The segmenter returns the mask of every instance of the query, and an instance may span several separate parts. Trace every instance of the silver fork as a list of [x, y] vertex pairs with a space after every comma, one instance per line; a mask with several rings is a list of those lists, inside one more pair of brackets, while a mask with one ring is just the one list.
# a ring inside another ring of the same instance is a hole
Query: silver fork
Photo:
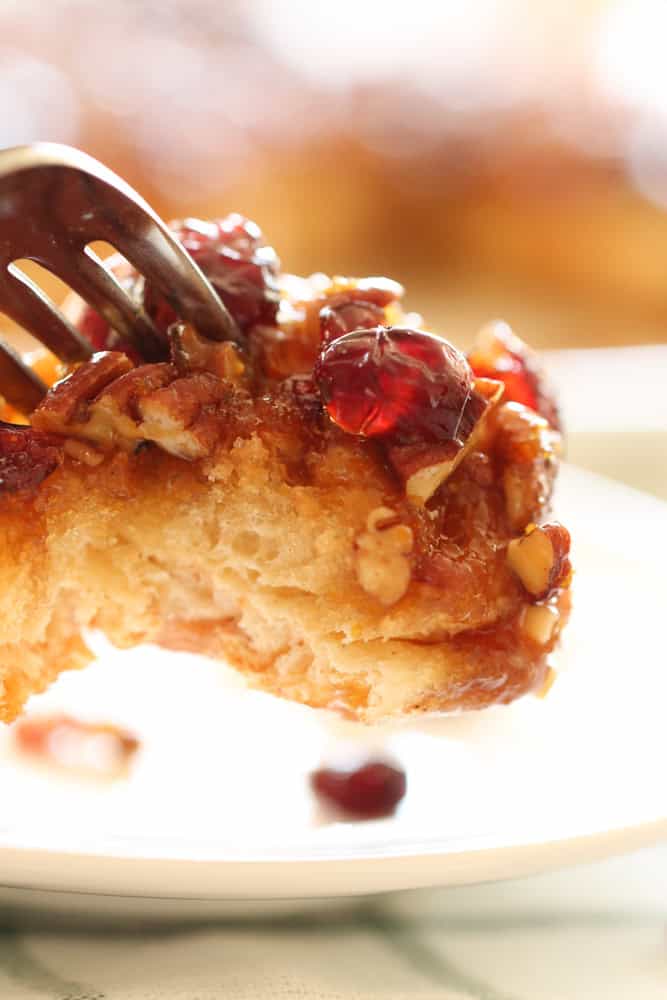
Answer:
[[[47, 142], [0, 151], [0, 309], [44, 344], [63, 361], [76, 362], [91, 356], [91, 347], [37, 285], [15, 265], [18, 259], [33, 260], [61, 279], [93, 307], [148, 360], [164, 356], [165, 338], [146, 314], [131, 298], [88, 246], [96, 240], [109, 242], [161, 293], [178, 315], [193, 325], [201, 335], [214, 340], [240, 340], [238, 327], [205, 276], [158, 216], [128, 184], [89, 155], [70, 147]], [[0, 393], [23, 413], [32, 412], [47, 390], [44, 384], [10, 346], [0, 340]]]

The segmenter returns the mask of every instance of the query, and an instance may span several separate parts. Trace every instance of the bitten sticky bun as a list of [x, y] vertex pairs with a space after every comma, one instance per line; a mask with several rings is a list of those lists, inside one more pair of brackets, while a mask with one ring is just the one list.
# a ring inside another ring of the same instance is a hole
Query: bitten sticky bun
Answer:
[[402, 287], [391, 279], [285, 275], [257, 226], [238, 215], [216, 221], [174, 223], [178, 236], [205, 272], [239, 325], [239, 342], [206, 341], [121, 260], [108, 263], [162, 330], [165, 356], [149, 364], [81, 300], [70, 299], [65, 308], [98, 353], [59, 377], [28, 422], [5, 406], [0, 433], [0, 717], [15, 718], [28, 695], [44, 688], [60, 671], [86, 663], [85, 629], [96, 628], [120, 648], [146, 642], [223, 658], [265, 691], [368, 721], [417, 712], [478, 708], [546, 689], [552, 675], [548, 660], [569, 614], [569, 534], [549, 513], [561, 442], [557, 407], [533, 355], [503, 322], [488, 325], [467, 357], [401, 306]]

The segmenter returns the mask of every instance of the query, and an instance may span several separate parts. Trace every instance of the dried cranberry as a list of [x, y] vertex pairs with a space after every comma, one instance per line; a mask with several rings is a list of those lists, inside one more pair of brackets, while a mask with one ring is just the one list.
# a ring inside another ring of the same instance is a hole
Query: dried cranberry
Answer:
[[468, 360], [476, 377], [501, 380], [505, 386], [504, 399], [527, 406], [547, 419], [553, 428], [560, 429], [561, 423], [558, 405], [547, 383], [536, 356], [520, 338], [516, 336], [508, 325], [502, 322], [496, 322], [483, 328], [475, 345], [468, 355]]
[[[141, 363], [142, 358], [137, 348], [128, 340], [115, 331], [100, 313], [76, 296], [71, 296], [65, 301], [64, 310], [70, 321], [88, 340], [95, 352], [106, 351], [120, 351], [126, 354], [137, 364]], [[139, 276], [136, 271], [124, 258], [117, 254], [105, 260], [105, 265], [114, 275], [131, 298], [136, 298]]]
[[323, 768], [311, 773], [311, 784], [314, 790], [320, 797], [349, 815], [367, 819], [388, 816], [392, 814], [406, 793], [407, 779], [404, 771], [383, 762], [369, 762], [355, 770], [345, 771]]
[[103, 351], [108, 349], [108, 341], [109, 337], [113, 332], [105, 319], [95, 310], [91, 307], [86, 305], [82, 310], [77, 320], [76, 324], [78, 329], [89, 341], [95, 352]]
[[0, 493], [11, 493], [35, 488], [49, 475], [55, 470], [59, 463], [61, 454], [57, 439], [25, 427], [1, 423], [0, 428]]
[[[241, 329], [245, 331], [256, 323], [274, 324], [279, 302], [277, 282], [279, 262], [274, 249], [267, 245], [259, 228], [255, 223], [238, 214], [234, 213], [222, 219], [210, 222], [194, 219], [171, 223], [171, 229], [213, 285]], [[177, 319], [175, 312], [148, 281], [144, 288], [143, 299], [146, 310], [159, 328], [164, 331]]]
[[138, 349], [128, 340], [120, 336], [96, 310], [86, 304], [80, 314], [76, 323], [78, 329], [90, 343], [95, 352], [108, 351], [119, 351], [126, 354], [133, 361], [137, 364], [141, 363], [142, 359]]
[[371, 302], [351, 300], [334, 305], [327, 305], [320, 310], [320, 325], [322, 344], [327, 345], [339, 337], [359, 329], [371, 329], [382, 324], [385, 318], [383, 308]]
[[333, 421], [345, 431], [364, 436], [391, 435], [395, 441], [465, 441], [477, 416], [472, 389], [472, 374], [464, 356], [445, 340], [435, 335], [406, 328], [378, 327], [370, 330], [358, 330], [340, 337], [323, 350], [315, 367], [314, 376], [328, 413]]

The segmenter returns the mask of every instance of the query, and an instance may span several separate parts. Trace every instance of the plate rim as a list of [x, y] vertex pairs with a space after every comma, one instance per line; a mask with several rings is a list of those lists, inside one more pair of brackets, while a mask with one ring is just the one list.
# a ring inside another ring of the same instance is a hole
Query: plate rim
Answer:
[[[432, 887], [461, 885], [506, 880], [596, 861], [667, 841], [667, 815], [642, 823], [568, 837], [457, 851], [419, 851], [411, 853], [320, 857], [210, 859], [88, 854], [43, 848], [0, 848], [0, 888], [68, 894], [167, 900], [246, 900], [339, 897]], [[296, 869], [302, 874], [298, 893], [291, 890], [291, 879]], [[171, 878], [169, 891], [160, 890], [167, 867]], [[53, 865], [46, 873], [40, 864], [46, 856]], [[251, 872], [252, 882], [245, 880]]]

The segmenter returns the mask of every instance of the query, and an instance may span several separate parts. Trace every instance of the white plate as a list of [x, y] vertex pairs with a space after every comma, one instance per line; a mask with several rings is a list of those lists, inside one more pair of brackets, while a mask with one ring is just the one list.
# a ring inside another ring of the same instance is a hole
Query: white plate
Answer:
[[[210, 901], [317, 898], [513, 877], [625, 851], [667, 835], [667, 787], [663, 771], [667, 759], [665, 621], [667, 614], [667, 506], [625, 487], [571, 467], [563, 470], [556, 509], [575, 537], [575, 610], [559, 660], [560, 676], [546, 701], [528, 698], [506, 708], [369, 730], [247, 690], [225, 667], [144, 647], [129, 653], [104, 652], [98, 664], [80, 674], [68, 674], [30, 706], [34, 710], [61, 708], [76, 714], [114, 720], [139, 732], [144, 745], [129, 779], [110, 784], [71, 778], [39, 769], [13, 754], [9, 731], [0, 733], [0, 881], [9, 900], [17, 889], [192, 901], [191, 910], [209, 913]], [[408, 794], [394, 819], [364, 823], [330, 823], [315, 809], [306, 775], [341, 742], [358, 749], [386, 748], [398, 757], [408, 772]]]

